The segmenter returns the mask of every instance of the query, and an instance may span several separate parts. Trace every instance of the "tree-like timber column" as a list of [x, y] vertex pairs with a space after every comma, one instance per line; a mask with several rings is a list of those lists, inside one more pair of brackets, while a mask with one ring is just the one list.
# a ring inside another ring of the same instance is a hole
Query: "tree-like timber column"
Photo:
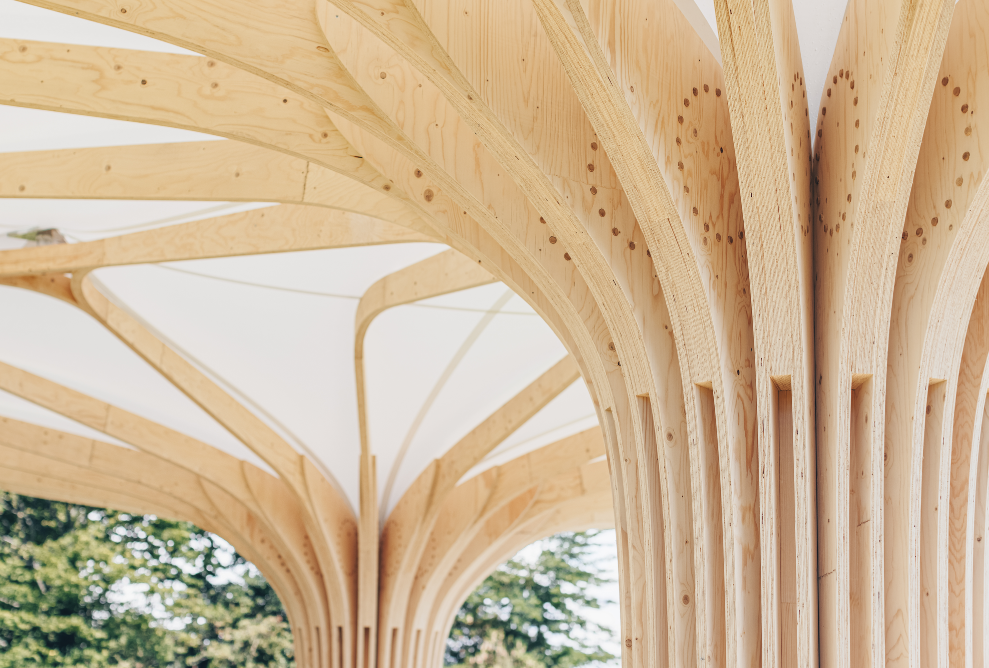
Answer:
[[[265, 462], [264, 471], [195, 439], [14, 365], [0, 364], [0, 389], [126, 443], [131, 449], [4, 418], [0, 432], [0, 485], [25, 494], [184, 519], [222, 535], [261, 569], [285, 604], [301, 668], [437, 668], [455, 614], [474, 586], [525, 543], [565, 530], [614, 525], [618, 539], [623, 666], [967, 667], [987, 665], [987, 461], [989, 198], [981, 103], [989, 94], [989, 4], [981, 0], [848, 0], [821, 91], [809, 89], [792, 0], [714, 0], [712, 26], [690, 0], [213, 0], [24, 0], [34, 5], [178, 45], [203, 57], [9, 39], [0, 40], [0, 104], [194, 130], [228, 140], [0, 154], [0, 198], [267, 202], [278, 206], [101, 240], [0, 252], [0, 282], [90, 315]], [[360, 505], [354, 511], [326, 471], [103, 291], [93, 272], [104, 267], [426, 241], [452, 249], [383, 279], [362, 297], [355, 327], [360, 441]], [[498, 281], [526, 300], [564, 345], [567, 356], [428, 463], [402, 494], [377, 488], [376, 459], [365, 430], [363, 338], [372, 319], [387, 308]], [[600, 425], [467, 477], [470, 471], [580, 376], [589, 390]]]

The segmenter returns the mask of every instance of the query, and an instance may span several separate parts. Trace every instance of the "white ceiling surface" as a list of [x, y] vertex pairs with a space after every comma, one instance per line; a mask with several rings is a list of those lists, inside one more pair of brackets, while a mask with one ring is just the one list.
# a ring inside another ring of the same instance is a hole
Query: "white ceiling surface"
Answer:
[[[353, 360], [356, 299], [377, 279], [441, 250], [434, 244], [398, 245], [102, 269], [94, 277], [124, 306], [179, 349], [300, 450], [311, 453], [331, 473], [357, 508], [359, 443]], [[365, 352], [370, 443], [377, 460], [380, 492], [391, 486], [386, 511], [427, 465], [566, 354], [547, 326], [500, 283], [386, 311], [368, 330]], [[87, 315], [52, 298], [0, 287], [0, 359], [155, 420], [259, 465], [259, 459]], [[14, 229], [56, 226], [72, 241], [82, 241], [232, 212], [262, 205], [190, 202], [0, 200], [0, 235]], [[0, 152], [213, 139], [196, 133], [116, 121], [0, 106]], [[0, 37], [186, 53], [182, 49], [151, 39], [8, 0], [0, 0]], [[470, 475], [597, 424], [594, 406], [579, 380], [491, 453]], [[844, 0], [813, 2], [794, 2], [808, 91], [822, 90], [845, 7]], [[9, 395], [0, 393], [0, 413], [91, 437], [113, 440]], [[713, 0], [675, 0], [712, 49], [717, 48]], [[0, 236], [0, 249], [22, 246], [22, 241]]]

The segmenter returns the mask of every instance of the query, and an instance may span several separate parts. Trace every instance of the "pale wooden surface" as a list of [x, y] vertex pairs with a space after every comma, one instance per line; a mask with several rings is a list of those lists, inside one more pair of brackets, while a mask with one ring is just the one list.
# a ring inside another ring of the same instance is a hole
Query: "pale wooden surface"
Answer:
[[[27, 0], [35, 4], [178, 44], [204, 58], [0, 39], [0, 103], [178, 127], [225, 137], [231, 141], [0, 155], [0, 197], [262, 201], [278, 207], [99, 241], [0, 253], [0, 282], [85, 307], [273, 466], [280, 478], [267, 477], [191, 439], [9, 366], [0, 367], [2, 387], [120, 438], [201, 481], [188, 497], [108, 480], [129, 478], [123, 467], [32, 451], [53, 437], [25, 427], [17, 445], [4, 440], [3, 484], [51, 495], [66, 478], [65, 497], [170, 512], [227, 532], [266, 569], [290, 610], [302, 666], [428, 668], [441, 662], [443, 640], [462, 597], [514, 549], [551, 531], [613, 523], [617, 534], [624, 666], [984, 666], [986, 625], [987, 369], [985, 270], [989, 260], [989, 192], [978, 120], [989, 91], [989, 14], [985, 0], [851, 0], [823, 91], [805, 88], [792, 4], [784, 0], [715, 0], [721, 64], [673, 0], [316, 0], [304, 10], [285, 0], [209, 1]], [[499, 279], [524, 298], [560, 337], [570, 356], [427, 468], [379, 529], [375, 458], [362, 436], [360, 518], [353, 517], [329, 479], [94, 292], [84, 275], [102, 266], [411, 241], [436, 241], [456, 249], [368, 291], [357, 318], [357, 360], [369, 321], [383, 308]], [[601, 427], [463, 481], [466, 470], [580, 374], [597, 407]], [[284, 547], [285, 571], [261, 536]]]

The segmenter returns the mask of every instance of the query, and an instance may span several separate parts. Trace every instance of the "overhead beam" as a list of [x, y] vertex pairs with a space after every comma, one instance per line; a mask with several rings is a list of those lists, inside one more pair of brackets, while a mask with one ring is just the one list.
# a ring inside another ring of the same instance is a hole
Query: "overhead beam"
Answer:
[[427, 242], [435, 240], [425, 234], [363, 215], [344, 211], [289, 204], [264, 208], [81, 243], [40, 246], [0, 252], [0, 278], [55, 273], [66, 273], [116, 266], [326, 249], [345, 248], [396, 243]]
[[349, 175], [379, 190], [389, 182], [359, 156], [339, 133], [318, 104], [261, 77], [214, 58], [0, 38], [0, 84], [5, 92], [0, 104], [174, 127], [233, 139], [288, 154]]

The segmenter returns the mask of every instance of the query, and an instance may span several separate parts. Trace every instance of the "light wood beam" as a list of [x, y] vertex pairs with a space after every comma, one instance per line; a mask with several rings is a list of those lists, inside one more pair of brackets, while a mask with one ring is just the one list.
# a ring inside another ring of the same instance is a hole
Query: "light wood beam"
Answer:
[[322, 106], [261, 77], [213, 58], [121, 49], [7, 39], [0, 39], [0, 84], [5, 92], [2, 104], [159, 125], [212, 134], [268, 148], [345, 173], [379, 190], [389, 182], [355, 153], [325, 115]]
[[322, 206], [364, 215], [428, 233], [433, 228], [400, 202], [349, 177], [319, 166], [262, 148], [233, 141], [212, 141], [7, 153], [0, 154], [0, 198], [159, 200], [270, 202]]
[[[532, 238], [553, 243], [558, 233], [565, 249], [562, 264], [558, 255], [538, 255], [537, 271], [560, 270], [572, 259], [586, 284], [579, 286], [599, 307], [609, 336], [595, 345], [631, 359], [646, 359], [643, 343], [630, 321], [640, 315], [632, 313], [631, 304], [649, 304], [655, 290], [633, 297], [626, 275], [639, 276], [648, 262], [639, 253], [619, 254], [606, 228], [592, 223], [594, 207], [576, 188], [582, 181], [592, 195], [600, 194], [598, 216], [615, 216], [611, 236], [624, 232], [636, 239], [635, 221], [621, 205], [622, 197], [604, 151], [595, 153], [593, 168], [569, 157], [573, 152], [548, 140], [541, 145], [520, 145], [509, 125], [532, 115], [522, 99], [512, 104], [512, 123], [495, 122], [482, 107], [485, 99], [479, 86], [476, 92], [450, 89], [431, 71], [418, 71], [405, 58], [408, 52], [394, 50], [341, 14], [323, 22], [328, 37], [351, 74], [402, 131], [420, 144], [427, 155], [406, 154], [418, 162], [402, 164], [404, 174], [425, 172], [490, 230], [500, 230], [502, 244], [519, 249], [512, 255], [530, 260]], [[624, 421], [620, 443], [627, 444], [621, 460], [632, 477], [624, 486], [635, 508], [645, 503], [659, 509], [659, 485], [649, 476], [650, 486], [641, 492], [638, 488], [635, 445], [643, 436], [639, 417]], [[396, 162], [370, 129], [334, 115], [334, 122], [361, 153], [385, 171]], [[655, 392], [650, 374], [634, 375], [638, 365], [631, 363], [608, 379], [610, 394], [624, 393], [623, 409], [636, 414], [640, 406], [634, 397]], [[630, 546], [637, 555], [632, 564], [646, 564], [661, 554], [645, 546], [662, 543], [659, 511], [650, 514], [649, 538], [638, 528], [631, 532]], [[427, 138], [434, 130], [430, 120], [403, 113], [421, 97], [443, 123], [449, 144], [465, 147], [456, 153], [446, 151]], [[574, 113], [567, 120], [570, 134], [584, 138], [586, 145], [595, 150], [594, 134], [582, 113]], [[389, 63], [382, 80], [418, 81], [418, 87], [382, 87], [372, 75], [383, 61]], [[551, 160], [564, 174], [549, 185], [530, 160], [546, 164]], [[659, 624], [653, 596], [635, 595], [643, 600], [639, 606], [651, 625]], [[528, 80], [543, 70], [542, 65], [553, 61], [542, 58], [531, 71], [518, 72]], [[634, 632], [636, 653], [654, 633]], [[471, 155], [471, 170], [457, 167], [457, 154]], [[588, 323], [586, 316], [570, 327], [583, 327], [593, 333], [605, 331]], [[574, 280], [564, 286], [570, 301], [574, 301]], [[649, 308], [646, 313], [658, 320], [669, 317]], [[498, 213], [514, 202], [515, 216]], [[507, 58], [499, 61], [496, 72], [516, 59]], [[502, 91], [512, 99], [519, 94], [513, 87]], [[656, 569], [643, 567], [643, 577], [651, 578]], [[605, 271], [600, 266], [609, 262], [622, 268]], [[545, 229], [535, 225], [536, 218], [547, 221]], [[524, 18], [511, 13], [505, 16], [524, 22]], [[636, 241], [629, 241], [626, 250], [635, 250]], [[603, 396], [602, 403], [611, 405], [615, 400]], [[395, 172], [395, 181], [403, 187], [400, 174]], [[547, 72], [545, 81], [559, 80]], [[643, 331], [658, 332], [658, 324]], [[564, 87], [553, 92], [568, 96]], [[484, 67], [492, 68], [495, 64], [482, 60]], [[594, 378], [594, 387], [603, 388], [603, 384]], [[541, 134], [547, 140], [560, 138]]]
[[[946, 640], [941, 645], [941, 658], [947, 658], [948, 666], [965, 666], [966, 659], [974, 656], [974, 635], [982, 632], [974, 626], [974, 568], [975, 532], [981, 535], [982, 527], [976, 527], [972, 515], [979, 516], [976, 510], [981, 433], [981, 420], [976, 419], [984, 411], [986, 392], [985, 381], [989, 351], [989, 282], [983, 277], [969, 324], [960, 361], [951, 430], [950, 451], [940, 462], [948, 498], [947, 508], [937, 519], [947, 518], [946, 540], [937, 544], [946, 546], [939, 551], [939, 562], [945, 561], [943, 574], [938, 562], [939, 610], [947, 613], [938, 626], [939, 637]], [[970, 665], [983, 665], [973, 660]]]
[[[930, 423], [938, 407], [925, 397], [922, 380], [947, 379], [939, 457], [926, 450], [915, 430], [911, 435], [915, 468], [923, 466], [923, 479], [937, 479], [921, 501], [919, 539], [920, 558], [919, 627], [922, 660], [937, 661], [941, 665], [964, 665], [974, 651], [971, 629], [975, 614], [966, 599], [974, 526], [969, 523], [977, 482], [979, 433], [973, 433], [972, 423], [979, 412], [980, 378], [984, 365], [984, 278], [989, 255], [986, 239], [989, 184], [985, 178], [983, 139], [973, 131], [973, 111], [989, 99], [989, 67], [986, 62], [987, 38], [971, 26], [984, 24], [989, 17], [983, 2], [962, 2], [956, 5], [928, 116], [900, 246], [891, 322], [887, 405], [906, 406], [913, 400], [912, 422]], [[887, 426], [892, 438], [907, 436], [906, 409], [892, 414], [901, 420]]]
[[548, 484], [541, 486], [533, 497], [527, 493], [518, 499], [519, 504], [509, 504], [487, 520], [478, 536], [463, 550], [455, 568], [448, 573], [441, 588], [445, 596], [438, 603], [433, 618], [433, 629], [440, 631], [440, 637], [447, 637], [456, 612], [466, 597], [498, 566], [528, 544], [559, 532], [611, 527], [611, 517], [607, 511], [611, 485], [606, 462], [594, 462], [580, 468], [579, 483], [575, 485], [572, 475], [565, 473], [566, 481], [560, 480], [558, 485]]
[[[912, 515], [908, 537], [916, 552], [910, 555], [920, 576], [907, 578], [911, 605], [910, 630], [917, 638], [921, 662], [963, 666], [967, 650], [964, 594], [967, 522], [972, 437], [963, 415], [975, 410], [972, 397], [978, 393], [970, 374], [973, 360], [981, 374], [977, 340], [971, 340], [977, 323], [969, 318], [982, 309], [977, 296], [989, 257], [984, 220], [989, 186], [982, 174], [978, 138], [969, 139], [973, 117], [961, 110], [963, 105], [977, 106], [984, 97], [987, 72], [984, 59], [975, 55], [986, 50], [985, 37], [970, 27], [986, 18], [980, 2], [957, 4], [933, 94], [899, 246], [889, 331], [889, 356], [886, 372], [886, 442], [899, 448], [899, 457], [912, 456]], [[975, 162], [961, 156], [974, 148]]]
[[[698, 382], [714, 386], [717, 405], [714, 426], [734, 465], [725, 469], [728, 505], [726, 525], [739, 543], [726, 542], [737, 565], [754, 563], [746, 557], [759, 538], [744, 508], [755, 492], [753, 463], [736, 458], [755, 437], [754, 358], [752, 353], [748, 277], [737, 260], [747, 247], [739, 208], [731, 206], [738, 188], [732, 143], [720, 66], [672, 2], [633, 3], [603, 2], [583, 6], [575, 2], [540, 0], [533, 4], [621, 180], [653, 254], [656, 270], [669, 300], [688, 304], [696, 319], [673, 317], [684, 388]], [[725, 617], [724, 592], [717, 583], [722, 576], [721, 556], [704, 552], [700, 538], [693, 545], [693, 562], [675, 560], [667, 581], [678, 584], [693, 577], [694, 585], [669, 596], [670, 617], [676, 620], [671, 660], [678, 665], [693, 665], [698, 655], [710, 662], [723, 653]], [[674, 488], [678, 481], [690, 481], [691, 490], [702, 486], [705, 473], [695, 449], [681, 461], [669, 458], [661, 472], [671, 490], [663, 496], [672, 533], [705, 536], [712, 528], [703, 521], [707, 497]], [[692, 391], [653, 401], [664, 424], [676, 423], [678, 412], [688, 414], [686, 441], [697, 444], [700, 408]], [[731, 597], [739, 590], [743, 597], [727, 606], [731, 627], [736, 627], [736, 617], [754, 625], [759, 587], [750, 567], [732, 575], [744, 586], [727, 590]], [[755, 634], [746, 630], [731, 631], [730, 652], [735, 657], [737, 642], [751, 643]], [[678, 499], [692, 499], [694, 508], [685, 509]], [[741, 336], [745, 344], [732, 345]]]
[[182, 392], [260, 457], [298, 494], [303, 505], [311, 512], [311, 501], [305, 497], [299, 453], [270, 427], [220, 388], [203, 373], [158, 339], [132, 316], [101, 294], [86, 275], [79, 283], [75, 294], [79, 307], [91, 315]]
[[105, 267], [311, 250], [355, 247], [383, 244], [435, 241], [425, 234], [366, 216], [338, 210], [325, 210], [308, 206], [289, 204], [243, 212], [81, 243], [41, 246], [0, 252], [0, 278], [53, 273], [68, 273]]
[[358, 306], [355, 321], [355, 367], [357, 375], [357, 393], [362, 451], [368, 451], [366, 400], [364, 388], [364, 342], [367, 331], [374, 319], [387, 309], [496, 282], [496, 278], [479, 263], [454, 250], [447, 250], [381, 278], [369, 287], [362, 296]]
[[973, 427], [973, 448], [977, 454], [973, 456], [972, 477], [970, 485], [970, 495], [967, 534], [967, 562], [965, 604], [966, 619], [965, 632], [966, 660], [970, 657], [972, 666], [985, 667], [987, 660], [986, 638], [989, 633], [986, 605], [988, 599], [989, 566], [987, 562], [985, 545], [989, 531], [987, 500], [989, 496], [989, 417], [987, 413], [986, 394], [989, 390], [989, 368], [983, 372], [982, 392], [979, 398], [979, 407]]
[[853, 447], [869, 449], [871, 462], [871, 565], [872, 579], [868, 617], [872, 642], [867, 662], [873, 666], [917, 665], [920, 660], [920, 558], [912, 527], [919, 527], [921, 473], [912, 443], [923, 442], [924, 425], [906, 417], [928, 387], [929, 378], [904, 379], [887, 365], [900, 362], [891, 320], [897, 264], [890, 259], [898, 252], [920, 147], [954, 4], [938, 0], [890, 6], [873, 0], [857, 0], [848, 5], [821, 99], [814, 156], [814, 219], [818, 395], [819, 575], [823, 581], [821, 610], [834, 611], [834, 618], [822, 620], [821, 654], [823, 666], [850, 666], [849, 515], [849, 484], [851, 393], [856, 378], [869, 378], [871, 405], [863, 407], [868, 415], [881, 416]]
[[[761, 657], [752, 656], [754, 634], [749, 635], [747, 652], [737, 659], [767, 666], [788, 665], [788, 657], [802, 667], [815, 665], [818, 655], [818, 601], [814, 416], [813, 314], [810, 185], [811, 140], [801, 58], [791, 2], [715, 2], [727, 97], [736, 152], [739, 186], [748, 197], [742, 197], [751, 284], [755, 351], [760, 361], [755, 373], [759, 421], [763, 425], [775, 425], [778, 411], [789, 416], [786, 435], [774, 426], [760, 429], [758, 493], [760, 513]], [[796, 606], [783, 605], [783, 573], [795, 574]], [[777, 517], [783, 489], [789, 490], [794, 505], [784, 527]], [[781, 481], [776, 467], [783, 461], [790, 462], [793, 480]], [[795, 553], [784, 547], [784, 536], [795, 535]], [[778, 406], [782, 383], [789, 406]], [[752, 618], [745, 625], [754, 631]]]
[[230, 467], [230, 456], [204, 443], [129, 412], [4, 363], [0, 363], [0, 389], [60, 414], [84, 425], [130, 444], [140, 450], [154, 454], [202, 476], [213, 475], [224, 488], [253, 512], [259, 511], [237, 467]]

